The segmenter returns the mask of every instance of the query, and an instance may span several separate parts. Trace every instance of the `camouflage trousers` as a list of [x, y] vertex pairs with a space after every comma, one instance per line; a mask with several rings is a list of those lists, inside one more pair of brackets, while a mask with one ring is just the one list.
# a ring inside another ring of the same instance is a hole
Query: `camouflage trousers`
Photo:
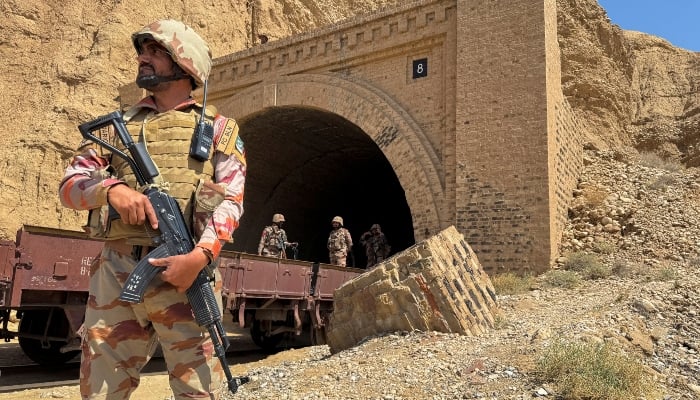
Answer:
[[[173, 286], [162, 281], [157, 274], [146, 291], [142, 304], [132, 304], [118, 299], [123, 283], [136, 264], [130, 255], [122, 254], [106, 246], [98, 262], [93, 265], [90, 273], [89, 298], [85, 316], [80, 373], [80, 391], [83, 399], [128, 399], [139, 384], [140, 372], [152, 356], [159, 341], [167, 365], [170, 386], [176, 399], [217, 399], [223, 387], [225, 376], [206, 329], [198, 326], [194, 319], [185, 293], [178, 293]], [[221, 279], [217, 270], [215, 292], [221, 310]]]
[[384, 261], [384, 257], [380, 255], [378, 255], [374, 252], [370, 250], [369, 249], [366, 253], [367, 259], [366, 269], [369, 269], [377, 266], [375, 265]]
[[331, 251], [329, 254], [330, 264], [335, 265], [341, 266], [342, 267], [346, 267], [347, 252], [345, 251]]

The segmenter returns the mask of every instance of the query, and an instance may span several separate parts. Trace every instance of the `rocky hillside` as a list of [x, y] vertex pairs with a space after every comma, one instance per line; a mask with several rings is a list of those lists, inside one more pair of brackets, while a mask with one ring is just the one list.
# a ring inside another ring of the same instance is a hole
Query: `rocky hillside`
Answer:
[[589, 138], [589, 144], [597, 148], [618, 148], [627, 146], [644, 151], [653, 151], [664, 157], [680, 160], [689, 166], [700, 166], [698, 115], [700, 111], [700, 94], [697, 89], [700, 82], [700, 54], [676, 48], [663, 39], [643, 33], [622, 30], [611, 22], [596, 0], [558, 0], [559, 41], [562, 52], [562, 81], [564, 93], [579, 116], [590, 124], [593, 136]]

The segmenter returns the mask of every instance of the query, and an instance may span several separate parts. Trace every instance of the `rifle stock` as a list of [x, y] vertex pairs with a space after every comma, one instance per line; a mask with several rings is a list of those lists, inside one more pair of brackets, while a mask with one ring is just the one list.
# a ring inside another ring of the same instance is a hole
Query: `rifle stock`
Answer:
[[[144, 192], [147, 196], [157, 215], [160, 234], [154, 241], [157, 247], [140, 260], [126, 281], [120, 295], [121, 300], [136, 303], [142, 302], [145, 291], [150, 282], [162, 269], [148, 263], [148, 258], [159, 258], [190, 253], [195, 245], [178, 204], [174, 198], [152, 186]], [[116, 155], [124, 159], [131, 166], [139, 185], [152, 184], [159, 173], [143, 143], [134, 143], [126, 128], [121, 112], [116, 111], [80, 125], [79, 130], [84, 138], [110, 150]], [[232, 393], [236, 392], [239, 385], [248, 382], [248, 377], [232, 377], [225, 355], [225, 351], [229, 344], [221, 319], [221, 314], [211, 284], [212, 278], [204, 267], [199, 273], [193, 284], [187, 289], [186, 294], [197, 323], [208, 330], [217, 357], [220, 361], [227, 379], [228, 388]], [[112, 126], [119, 138], [131, 155], [131, 157], [117, 148], [94, 135], [93, 131]]]

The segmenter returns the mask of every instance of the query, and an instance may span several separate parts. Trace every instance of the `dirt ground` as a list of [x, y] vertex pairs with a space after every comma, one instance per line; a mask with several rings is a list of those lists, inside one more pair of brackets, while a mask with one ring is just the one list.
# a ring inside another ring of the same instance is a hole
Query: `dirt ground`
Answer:
[[[10, 392], [4, 393], [0, 393], [0, 400], [26, 400], [49, 399], [80, 400], [79, 387], [77, 384]], [[168, 384], [168, 377], [166, 372], [161, 373], [153, 373], [142, 376], [140, 385], [131, 397], [131, 399], [140, 400], [165, 400], [170, 399], [171, 393]], [[301, 349], [291, 349], [269, 356], [262, 360], [248, 363], [244, 363], [231, 365], [231, 371], [234, 376], [243, 375], [250, 369], [256, 367], [278, 365], [289, 361], [295, 361], [304, 358], [310, 348], [303, 348]]]
[[[78, 383], [74, 384], [0, 393], [0, 400], [25, 400], [48, 399], [81, 400]], [[235, 363], [235, 358], [229, 357], [231, 371], [234, 376], [245, 375], [248, 370], [256, 367], [276, 365], [289, 361], [294, 361], [304, 358], [310, 348], [293, 349], [293, 348], [262, 358], [258, 356], [246, 357], [245, 362], [253, 357], [257, 361]], [[142, 375], [140, 385], [130, 398], [138, 400], [165, 400], [170, 399], [171, 393], [168, 383], [168, 377], [166, 371], [156, 373], [149, 373]], [[241, 348], [247, 349], [254, 346], [245, 331], [231, 324], [224, 324], [232, 343], [230, 349]], [[17, 343], [15, 339], [3, 347], [2, 358], [2, 365], [8, 365], [8, 358], [19, 361], [30, 362], [22, 353]], [[4, 386], [15, 385], [11, 382], [5, 382], [0, 368], [0, 389]]]

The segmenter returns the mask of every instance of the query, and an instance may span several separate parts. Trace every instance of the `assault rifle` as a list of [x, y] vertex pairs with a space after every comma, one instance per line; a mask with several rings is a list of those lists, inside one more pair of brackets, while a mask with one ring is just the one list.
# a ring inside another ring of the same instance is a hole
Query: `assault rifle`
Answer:
[[[161, 258], [188, 253], [194, 249], [195, 243], [188, 229], [177, 201], [165, 192], [152, 186], [144, 191], [157, 215], [160, 235], [154, 238], [154, 243], [157, 247], [140, 260], [126, 281], [120, 295], [121, 300], [136, 303], [143, 301], [144, 292], [150, 282], [162, 269], [148, 263], [148, 258]], [[153, 161], [147, 151], [144, 143], [134, 143], [126, 128], [123, 118], [118, 110], [89, 122], [79, 125], [79, 130], [84, 138], [110, 150], [129, 164], [140, 186], [154, 183], [154, 179], [159, 173]], [[248, 377], [232, 377], [225, 355], [229, 342], [223, 327], [221, 313], [218, 307], [213, 290], [210, 285], [212, 279], [205, 267], [200, 272], [192, 285], [187, 289], [186, 294], [192, 308], [196, 322], [207, 329], [210, 335], [216, 355], [219, 359], [226, 375], [229, 390], [235, 394], [239, 385], [248, 382]], [[109, 143], [96, 137], [93, 132], [111, 125], [122, 143], [129, 152], [131, 157]]]

